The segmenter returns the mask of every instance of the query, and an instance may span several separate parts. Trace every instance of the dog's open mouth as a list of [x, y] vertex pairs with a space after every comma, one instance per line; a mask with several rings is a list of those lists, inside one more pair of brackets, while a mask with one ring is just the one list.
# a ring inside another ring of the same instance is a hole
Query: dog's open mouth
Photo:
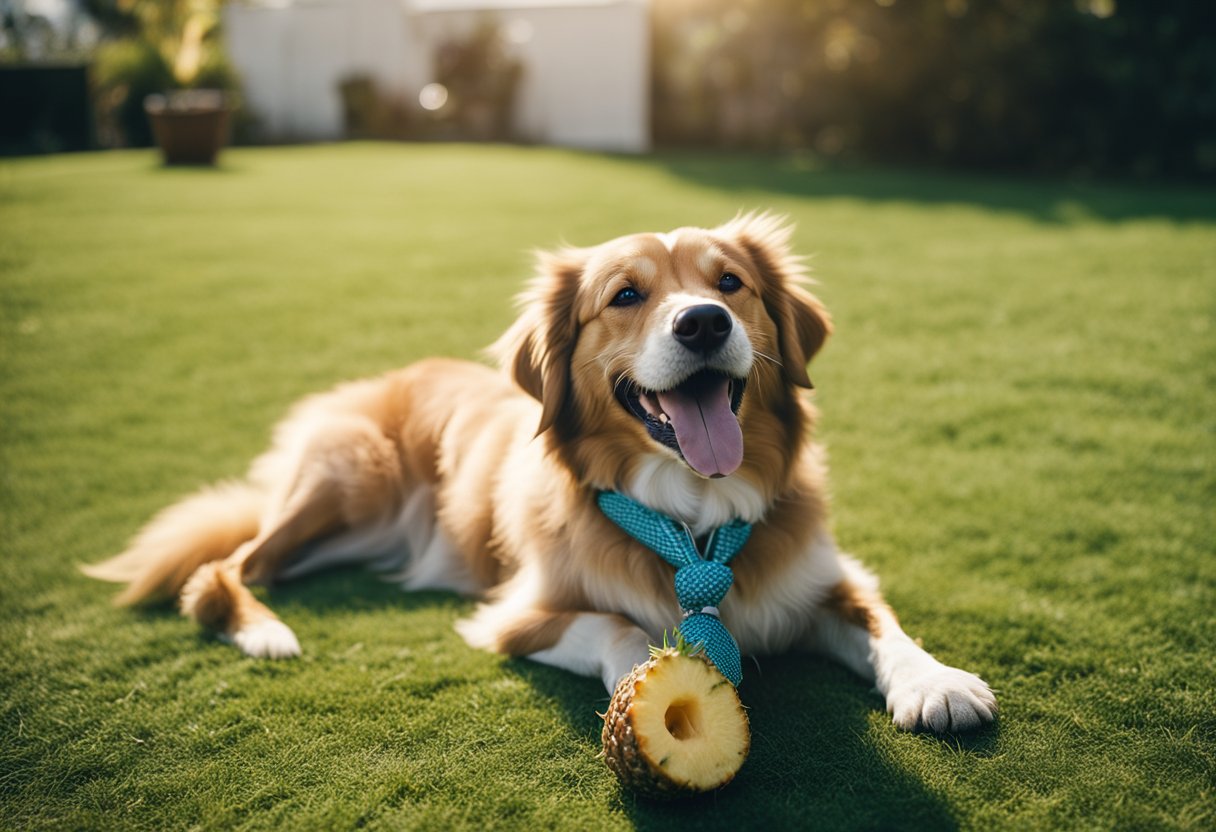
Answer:
[[621, 378], [616, 385], [617, 397], [626, 410], [642, 421], [653, 440], [679, 453], [688, 465], [703, 476], [719, 477], [731, 474], [741, 465], [743, 456], [743, 438], [737, 415], [744, 394], [745, 380], [733, 378], [717, 371], [701, 370], [671, 389], [662, 391], [648, 390], [628, 378]]

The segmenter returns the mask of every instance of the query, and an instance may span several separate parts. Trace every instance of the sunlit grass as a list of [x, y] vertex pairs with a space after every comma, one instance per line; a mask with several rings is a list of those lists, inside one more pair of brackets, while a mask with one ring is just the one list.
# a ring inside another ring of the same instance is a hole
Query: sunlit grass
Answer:
[[[229, 152], [220, 171], [160, 169], [146, 152], [0, 162], [0, 605], [0, 827], [9, 828], [767, 828], [1211, 828], [1216, 757], [1216, 519], [1216, 196], [1206, 192], [1083, 187], [884, 172], [825, 172], [794, 162], [679, 155], [635, 160], [540, 149], [354, 145]], [[844, 671], [808, 658], [767, 659], [749, 668], [742, 691], [754, 728], [753, 755], [735, 783], [711, 799], [659, 806], [621, 794], [597, 754], [600, 683], [468, 650], [450, 629], [469, 603], [445, 594], [406, 595], [361, 573], [342, 572], [275, 589], [272, 602], [305, 644], [301, 661], [269, 665], [244, 659], [165, 609], [138, 613], [109, 607], [111, 588], [79, 577], [72, 566], [115, 552], [152, 512], [204, 482], [239, 475], [288, 404], [302, 394], [437, 353], [472, 357], [506, 325], [533, 247], [592, 243], [630, 231], [716, 223], [753, 206], [790, 213], [838, 330], [812, 369], [832, 459], [837, 536], [877, 570], [908, 630], [944, 659], [980, 672], [1001, 694], [1001, 724], [977, 737], [945, 739], [894, 732], [877, 697]]]

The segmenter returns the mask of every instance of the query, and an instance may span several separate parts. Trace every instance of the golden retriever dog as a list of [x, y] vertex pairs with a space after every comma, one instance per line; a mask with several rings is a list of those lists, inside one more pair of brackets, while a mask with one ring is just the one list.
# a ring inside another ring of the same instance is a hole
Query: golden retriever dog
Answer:
[[596, 503], [600, 491], [615, 490], [684, 524], [698, 541], [737, 518], [754, 524], [750, 538], [732, 562], [734, 585], [718, 612], [745, 656], [811, 650], [834, 658], [877, 686], [899, 728], [944, 731], [973, 729], [995, 718], [996, 700], [980, 677], [940, 663], [904, 633], [869, 572], [837, 548], [827, 524], [826, 471], [821, 452], [809, 437], [816, 413], [805, 397], [808, 364], [832, 329], [825, 308], [806, 290], [802, 260], [789, 252], [790, 227], [770, 214], [747, 214], [713, 229], [687, 228], [543, 254], [517, 320], [491, 349], [502, 369], [437, 358], [303, 400], [277, 428], [271, 449], [254, 462], [246, 480], [211, 487], [162, 512], [115, 558], [85, 570], [94, 577], [130, 584], [117, 600], [125, 604], [177, 596], [182, 612], [253, 657], [288, 658], [301, 653], [293, 633], [246, 585], [299, 576], [326, 566], [362, 562], [392, 569], [405, 588], [445, 588], [481, 599], [480, 607], [458, 627], [468, 644], [599, 677], [609, 691], [681, 617], [670, 566], [607, 519]]

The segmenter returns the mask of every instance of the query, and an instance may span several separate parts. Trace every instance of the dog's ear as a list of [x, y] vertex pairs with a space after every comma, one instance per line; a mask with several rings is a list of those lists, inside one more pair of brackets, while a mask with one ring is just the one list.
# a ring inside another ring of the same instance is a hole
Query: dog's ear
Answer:
[[745, 252], [756, 267], [761, 284], [762, 297], [769, 315], [777, 325], [782, 364], [785, 377], [790, 383], [807, 388], [813, 387], [805, 366], [819, 350], [832, 330], [831, 319], [823, 304], [800, 284], [806, 283], [806, 269], [803, 259], [791, 253], [789, 243], [792, 227], [784, 218], [766, 213], [742, 214], [714, 231]]
[[578, 332], [575, 302], [587, 255], [583, 250], [568, 248], [553, 252], [537, 252], [537, 275], [520, 298], [521, 312], [517, 320], [489, 350], [502, 366], [510, 371], [518, 385], [543, 404], [537, 436], [555, 425], [568, 402], [570, 379], [570, 363]]
[[810, 360], [819, 350], [832, 330], [830, 316], [817, 298], [795, 283], [786, 283], [778, 292], [771, 295], [765, 300], [769, 313], [778, 324], [782, 363], [785, 376], [789, 382], [808, 389], [813, 387], [806, 368]]

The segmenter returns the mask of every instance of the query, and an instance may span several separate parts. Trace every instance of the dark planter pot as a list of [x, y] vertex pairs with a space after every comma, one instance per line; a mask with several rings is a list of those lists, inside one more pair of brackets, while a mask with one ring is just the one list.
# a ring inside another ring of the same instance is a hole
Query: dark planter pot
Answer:
[[230, 130], [231, 107], [222, 92], [214, 90], [188, 90], [148, 96], [144, 103], [156, 141], [161, 151], [166, 165], [214, 165], [221, 149], [227, 144]]

